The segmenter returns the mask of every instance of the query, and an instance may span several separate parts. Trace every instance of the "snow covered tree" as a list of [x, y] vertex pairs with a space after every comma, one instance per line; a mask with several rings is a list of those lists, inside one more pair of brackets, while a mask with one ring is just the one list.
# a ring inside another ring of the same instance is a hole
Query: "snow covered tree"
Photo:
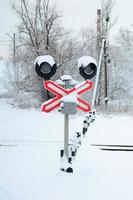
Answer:
[[122, 49], [126, 49], [126, 51], [132, 50], [130, 49], [133, 48], [133, 31], [132, 31], [127, 28], [125, 28], [121, 27], [119, 30], [119, 31], [116, 37], [115, 38], [116, 44], [120, 46], [121, 46]]
[[[32, 3], [27, 0], [19, 0], [18, 3], [12, 3], [13, 10], [14, 10], [19, 20], [18, 30], [19, 34], [19, 45], [22, 47], [17, 51], [20, 52], [18, 56], [19, 61], [20, 71], [23, 75], [20, 77], [23, 77], [23, 81], [21, 81], [21, 90], [25, 91], [26, 87], [31, 88], [30, 90], [39, 91], [40, 100], [42, 101], [42, 95], [44, 100], [46, 99], [44, 91], [42, 87], [42, 80], [35, 74], [34, 67], [34, 61], [37, 56], [41, 55], [45, 55], [49, 54], [52, 55], [60, 66], [57, 73], [62, 74], [66, 67], [70, 66], [74, 55], [74, 48], [73, 41], [68, 32], [61, 26], [61, 22], [60, 20], [61, 16], [58, 11], [55, 3], [51, 0], [36, 0]], [[37, 88], [39, 83], [40, 86], [40, 90]], [[33, 87], [34, 84], [34, 89]]]
[[128, 99], [130, 102], [133, 97], [133, 91], [132, 87], [133, 81], [133, 69], [132, 65], [133, 61], [133, 41], [132, 36], [133, 38], [133, 33], [132, 31], [127, 29], [128, 28], [120, 28], [120, 29], [117, 36], [114, 38], [116, 38], [115, 42], [115, 46], [112, 47], [110, 51], [111, 57], [112, 62], [109, 71], [110, 69], [111, 76], [109, 77], [110, 81], [110, 87], [109, 85], [110, 94], [110, 98], [114, 100], [114, 99], [119, 100], [123, 100], [123, 101]]
[[88, 55], [96, 57], [96, 30], [93, 28], [91, 27], [87, 28], [89, 27], [82, 29], [81, 34], [81, 45], [82, 55]]
[[12, 71], [13, 66], [10, 64], [8, 63], [10, 62], [5, 61], [2, 59], [0, 59], [0, 98], [8, 97], [11, 98], [14, 96], [14, 78], [13, 69]]
[[59, 26], [59, 20], [60, 16], [58, 13], [55, 3], [49, 0], [36, 0], [32, 3], [28, 3], [30, 2], [26, 0], [19, 0], [19, 2], [17, 5], [13, 3], [12, 6], [20, 20], [20, 23], [18, 27], [19, 32], [23, 33], [23, 37], [20, 38], [24, 41], [24, 45], [30, 47], [33, 54], [34, 52], [35, 56], [37, 56], [43, 53], [45, 53], [45, 54], [49, 53], [51, 47], [55, 40], [59, 39], [60, 36], [64, 34], [62, 29], [63, 28]]

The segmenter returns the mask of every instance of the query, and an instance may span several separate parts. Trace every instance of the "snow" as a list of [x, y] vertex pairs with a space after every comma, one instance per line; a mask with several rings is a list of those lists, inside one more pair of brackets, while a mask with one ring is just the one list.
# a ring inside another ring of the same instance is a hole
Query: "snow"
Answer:
[[61, 76], [61, 78], [62, 81], [68, 80], [72, 80], [72, 76], [68, 75], [65, 75]]
[[73, 79], [72, 78], [70, 75], [64, 75], [60, 77], [62, 78], [61, 79], [57, 79], [55, 82], [56, 84], [61, 85], [65, 85], [65, 81], [64, 83], [65, 79], [66, 81], [70, 81], [69, 85], [73, 86], [72, 85], [74, 86], [79, 83], [79, 82]]
[[61, 85], [65, 85], [65, 84], [62, 80], [58, 79], [55, 81], [56, 84]]
[[35, 65], [37, 62], [39, 65], [44, 62], [46, 62], [50, 64], [52, 68], [52, 66], [56, 63], [55, 62], [52, 56], [48, 55], [43, 55], [45, 56], [38, 56], [35, 61]]
[[[82, 138], [82, 144], [77, 157], [73, 165], [74, 170], [74, 174], [67, 174], [59, 171], [60, 165], [60, 157], [59, 159], [60, 150], [63, 145], [63, 132], [64, 128], [63, 124], [64, 116], [60, 113], [56, 111], [48, 114], [43, 113], [39, 110], [21, 110], [13, 108], [8, 104], [0, 100], [0, 164], [0, 200], [63, 200], [79, 200], [83, 199], [100, 200], [132, 200], [133, 198], [132, 186], [133, 178], [133, 157], [132, 152], [114, 152], [102, 151], [97, 147], [92, 146], [91, 144], [133, 144], [132, 124], [133, 118], [132, 116], [124, 116], [120, 115], [116, 116], [112, 115], [104, 116], [100, 114], [97, 115], [96, 121], [89, 129], [86, 138]], [[83, 115], [78, 115], [70, 117], [70, 135], [74, 134], [75, 130], [82, 130]]]
[[93, 57], [89, 56], [83, 56], [79, 58], [78, 61], [78, 65], [79, 69], [81, 66], [86, 67], [88, 64], [93, 63], [97, 66], [97, 62], [96, 61]]

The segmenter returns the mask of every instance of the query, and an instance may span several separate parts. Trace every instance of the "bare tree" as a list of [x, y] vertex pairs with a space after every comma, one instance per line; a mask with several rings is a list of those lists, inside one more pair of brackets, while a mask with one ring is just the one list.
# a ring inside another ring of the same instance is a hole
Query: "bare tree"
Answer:
[[[7, 62], [5, 64], [3, 61], [2, 66], [5, 66], [2, 74], [0, 77], [0, 84], [1, 88], [4, 88], [3, 96], [12, 98], [14, 95], [14, 76], [12, 68], [13, 66]], [[0, 96], [2, 96], [1, 94]]]
[[[16, 13], [19, 20], [18, 31], [20, 34], [19, 40], [19, 44], [21, 47], [20, 52], [21, 50], [21, 52], [16, 59], [19, 60], [20, 71], [21, 73], [21, 77], [23, 77], [23, 80], [19, 80], [21, 83], [21, 87], [18, 88], [21, 90], [28, 90], [26, 89], [27, 87], [29, 92], [32, 88], [36, 92], [36, 88], [34, 82], [36, 82], [39, 84], [42, 91], [40, 94], [40, 99], [42, 95], [43, 96], [45, 100], [46, 97], [43, 95], [44, 91], [42, 87], [42, 79], [39, 78], [35, 73], [34, 68], [33, 70], [35, 57], [44, 54], [49, 54], [53, 51], [53, 47], [54, 45], [64, 33], [62, 27], [59, 26], [59, 22], [60, 16], [58, 13], [55, 3], [49, 0], [35, 0], [32, 4], [31, 2], [30, 4], [28, 0], [19, 0], [18, 4], [14, 3], [12, 3], [12, 7], [13, 9]], [[34, 84], [34, 88], [32, 87]], [[39, 94], [38, 97], [39, 99]]]
[[[36, 76], [33, 67], [36, 56], [49, 54], [52, 55], [60, 66], [57, 72], [58, 74], [62, 74], [66, 68], [70, 66], [75, 54], [75, 50], [74, 46], [76, 46], [74, 41], [69, 34], [61, 25], [60, 20], [61, 16], [58, 11], [55, 3], [51, 0], [34, 0], [34, 3], [30, 3], [30, 1], [26, 0], [19, 0], [19, 3], [17, 4], [12, 3], [13, 10], [15, 11], [19, 20], [18, 30], [19, 34], [19, 45], [22, 47], [18, 50], [21, 51], [18, 57], [20, 69], [21, 73], [25, 74], [22, 79], [27, 81], [22, 81], [21, 88], [25, 89], [25, 82], [27, 87], [28, 81], [32, 89], [33, 81], [37, 82], [38, 80], [41, 88], [42, 86], [42, 79]], [[42, 94], [44, 94], [44, 89], [42, 89]], [[45, 100], [47, 98], [43, 95]]]
[[21, 38], [21, 40], [23, 39], [24, 45], [27, 46], [31, 47], [31, 51], [35, 53], [35, 57], [43, 53], [47, 54], [50, 50], [50, 46], [51, 47], [54, 40], [58, 40], [64, 33], [62, 29], [59, 25], [59, 20], [60, 16], [58, 13], [55, 3], [50, 1], [51, 0], [35, 0], [34, 4], [29, 4], [28, 0], [19, 0], [19, 4], [17, 5], [13, 3], [12, 6], [20, 20], [20, 24], [18, 28], [21, 33], [21, 37], [23, 32], [23, 38]]
[[96, 54], [96, 31], [94, 30], [95, 29], [90, 27], [88, 28], [89, 27], [82, 29], [81, 34], [81, 45], [82, 53], [87, 55], [94, 56], [95, 58]]
[[115, 4], [114, 0], [102, 0], [101, 3], [101, 9], [102, 13], [101, 11], [102, 16], [101, 19], [101, 24], [102, 22], [101, 27], [102, 31], [101, 32], [102, 36], [106, 36], [107, 37], [109, 36], [109, 32], [110, 30], [116, 23], [117, 18], [113, 19], [112, 18], [112, 12]]
[[75, 73], [75, 60], [77, 57], [78, 52], [79, 54], [79, 47], [78, 45], [79, 43], [77, 39], [72, 37], [67, 36], [67, 38], [65, 35], [65, 37], [61, 39], [57, 46], [57, 51], [55, 55], [58, 63], [59, 63], [58, 76], [59, 79], [59, 76], [65, 74], [63, 73], [68, 73], [72, 75]]
[[115, 38], [116, 44], [122, 48], [128, 50], [126, 51], [131, 50], [132, 47], [133, 49], [133, 31], [130, 30], [126, 28], [122, 28], [122, 26], [119, 30], [118, 34]]
[[110, 68], [109, 68], [111, 76], [109, 78], [111, 83], [109, 87], [110, 93], [110, 97], [113, 99], [130, 101], [131, 97], [132, 99], [132, 94], [133, 74], [133, 69], [132, 65], [133, 61], [133, 32], [130, 30], [126, 28], [120, 28], [120, 29], [116, 37], [115, 38], [115, 46], [113, 46], [110, 48], [111, 60], [112, 60]]

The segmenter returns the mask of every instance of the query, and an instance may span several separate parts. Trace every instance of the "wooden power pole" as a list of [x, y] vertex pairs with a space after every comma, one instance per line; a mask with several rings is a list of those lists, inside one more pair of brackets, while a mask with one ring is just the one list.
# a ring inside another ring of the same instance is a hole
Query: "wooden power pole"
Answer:
[[[105, 26], [105, 30], [103, 32], [102, 27], [102, 13], [101, 9], [97, 9], [97, 54], [98, 58], [100, 57], [100, 53], [102, 46], [102, 40], [104, 39], [103, 57], [103, 71], [101, 67], [102, 72], [101, 70], [101, 76], [99, 77], [100, 83], [101, 84], [103, 83], [101, 81], [104, 81], [104, 88], [103, 86], [104, 94], [104, 99], [106, 108], [107, 108], [108, 100], [108, 76], [107, 72], [108, 74], [107, 67], [107, 56], [108, 58], [107, 51], [107, 33], [109, 21], [109, 16], [106, 16], [105, 21], [106, 19], [105, 24], [106, 22]], [[99, 88], [100, 92], [99, 90], [99, 95], [98, 99], [100, 102], [101, 90], [101, 86]], [[103, 76], [102, 75], [103, 73]], [[103, 77], [103, 80], [102, 79]]]
[[107, 110], [108, 96], [108, 80], [107, 76], [108, 78], [107, 69], [107, 43], [106, 38], [105, 36], [104, 49], [104, 96], [105, 100], [104, 98], [106, 108]]
[[99, 59], [102, 44], [102, 39], [101, 26], [101, 9], [97, 9], [97, 56]]
[[104, 98], [105, 104], [106, 109], [107, 109], [108, 103], [108, 71], [107, 66], [108, 68], [108, 62], [107, 61], [108, 57], [107, 48], [108, 48], [107, 43], [107, 34], [108, 28], [110, 17], [108, 16], [107, 15], [105, 21], [106, 19], [106, 28], [104, 38], [105, 36], [104, 49], [104, 94], [105, 100]]

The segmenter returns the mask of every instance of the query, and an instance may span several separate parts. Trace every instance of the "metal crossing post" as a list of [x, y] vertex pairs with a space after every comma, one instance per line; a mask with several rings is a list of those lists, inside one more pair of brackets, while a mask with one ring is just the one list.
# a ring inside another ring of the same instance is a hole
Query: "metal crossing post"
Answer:
[[67, 159], [68, 159], [68, 153], [69, 139], [69, 115], [68, 114], [64, 114], [64, 152]]

